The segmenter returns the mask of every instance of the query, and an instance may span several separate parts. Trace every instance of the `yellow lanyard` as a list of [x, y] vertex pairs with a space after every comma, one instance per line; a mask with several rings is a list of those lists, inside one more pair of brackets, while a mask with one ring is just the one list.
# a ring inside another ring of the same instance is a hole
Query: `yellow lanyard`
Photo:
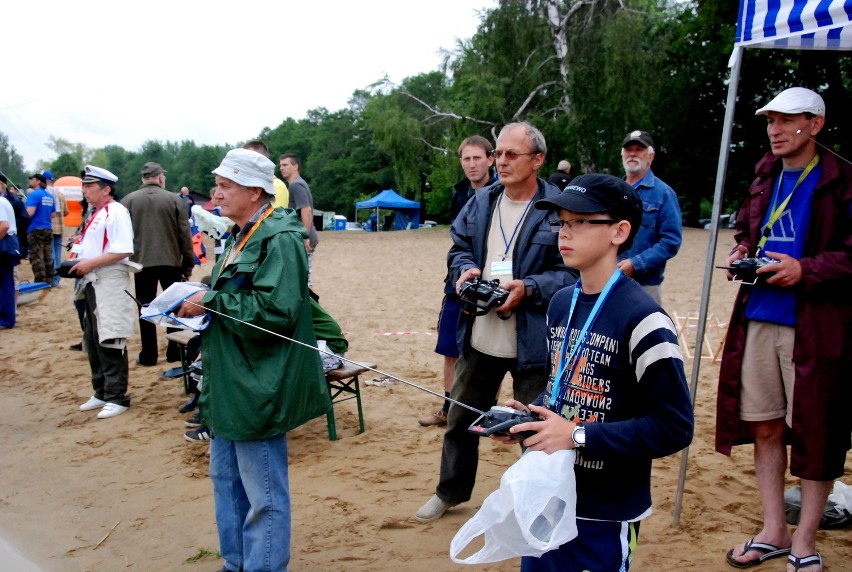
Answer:
[[224, 269], [225, 267], [233, 262], [237, 254], [242, 250], [249, 239], [255, 231], [260, 225], [263, 220], [273, 212], [274, 208], [272, 204], [254, 224], [248, 233], [247, 233], [236, 247], [232, 247], [229, 251], [225, 261], [221, 268]]
[[[778, 207], [772, 209], [771, 214], [767, 223], [763, 230], [763, 235], [758, 243], [757, 248], [758, 252], [762, 250], [770, 235], [773, 226], [781, 216], [796, 190], [800, 185], [817, 165], [819, 161], [819, 155], [815, 155], [800, 175], [791, 192]], [[783, 178], [783, 172], [778, 176], [778, 184], [774, 201], [779, 198], [781, 190], [781, 185]]]

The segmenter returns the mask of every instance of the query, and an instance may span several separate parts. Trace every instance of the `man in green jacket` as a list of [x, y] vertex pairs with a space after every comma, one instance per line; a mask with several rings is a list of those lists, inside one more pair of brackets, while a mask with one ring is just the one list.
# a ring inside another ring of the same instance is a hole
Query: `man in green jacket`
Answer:
[[223, 215], [236, 222], [231, 236], [213, 271], [210, 290], [193, 295], [181, 306], [181, 316], [199, 315], [207, 309], [212, 311], [210, 326], [202, 333], [202, 358], [204, 381], [200, 403], [201, 412], [211, 430], [210, 467], [221, 553], [225, 561], [222, 571], [286, 571], [290, 555], [290, 510], [286, 432], [326, 412], [330, 405], [318, 351], [264, 331], [274, 332], [311, 346], [316, 347], [307, 283], [307, 258], [303, 242], [307, 232], [292, 210], [274, 209], [273, 163], [253, 150], [231, 149], [216, 170], [215, 194]]

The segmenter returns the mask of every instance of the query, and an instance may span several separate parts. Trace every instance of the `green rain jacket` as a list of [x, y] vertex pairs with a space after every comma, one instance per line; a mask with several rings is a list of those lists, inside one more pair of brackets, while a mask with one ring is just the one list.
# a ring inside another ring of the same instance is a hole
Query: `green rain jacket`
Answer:
[[[282, 434], [326, 412], [331, 406], [318, 352], [217, 314], [212, 314], [210, 326], [202, 333], [202, 357], [204, 377], [200, 406], [203, 417], [215, 436], [237, 441], [265, 439]], [[234, 261], [224, 266], [233, 236], [226, 245], [224, 254], [214, 267], [210, 290], [202, 299], [206, 308], [316, 347], [307, 282], [307, 259], [303, 242], [306, 234], [300, 221], [292, 210], [277, 209], [260, 223]]]

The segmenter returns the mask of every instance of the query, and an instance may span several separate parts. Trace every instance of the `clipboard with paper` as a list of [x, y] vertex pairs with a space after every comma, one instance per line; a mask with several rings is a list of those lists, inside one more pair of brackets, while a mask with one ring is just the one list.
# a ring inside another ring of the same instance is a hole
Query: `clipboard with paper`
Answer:
[[209, 289], [206, 285], [195, 282], [175, 282], [147, 305], [140, 308], [140, 317], [156, 325], [169, 328], [177, 328], [196, 331], [201, 331], [207, 328], [210, 322], [210, 313], [206, 312], [202, 315], [191, 317], [178, 317], [177, 312], [180, 306], [187, 298], [200, 291], [205, 291]]

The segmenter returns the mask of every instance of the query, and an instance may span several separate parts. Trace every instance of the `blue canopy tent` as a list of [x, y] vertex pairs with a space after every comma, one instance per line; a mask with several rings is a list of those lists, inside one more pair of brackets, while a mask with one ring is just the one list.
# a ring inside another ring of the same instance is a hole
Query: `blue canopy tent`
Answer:
[[[721, 140], [708, 248], [696, 336], [696, 348], [703, 347], [709, 297], [718, 236], [718, 225], [721, 213], [734, 113], [741, 67], [742, 50], [746, 48], [844, 50], [852, 50], [852, 0], [740, 0], [734, 47], [729, 63], [731, 70], [725, 117]], [[689, 451], [688, 446], [683, 453], [675, 502], [673, 526], [677, 526], [679, 522]], [[697, 353], [693, 360], [690, 388], [694, 408], [701, 358]]]
[[[378, 220], [378, 209], [390, 209], [395, 211], [394, 226], [395, 230], [417, 229], [420, 225], [420, 203], [402, 197], [393, 190], [383, 190], [372, 198], [365, 201], [356, 202], [356, 216], [358, 209], [375, 209], [377, 222]], [[381, 225], [377, 224], [374, 230], [378, 230]]]

